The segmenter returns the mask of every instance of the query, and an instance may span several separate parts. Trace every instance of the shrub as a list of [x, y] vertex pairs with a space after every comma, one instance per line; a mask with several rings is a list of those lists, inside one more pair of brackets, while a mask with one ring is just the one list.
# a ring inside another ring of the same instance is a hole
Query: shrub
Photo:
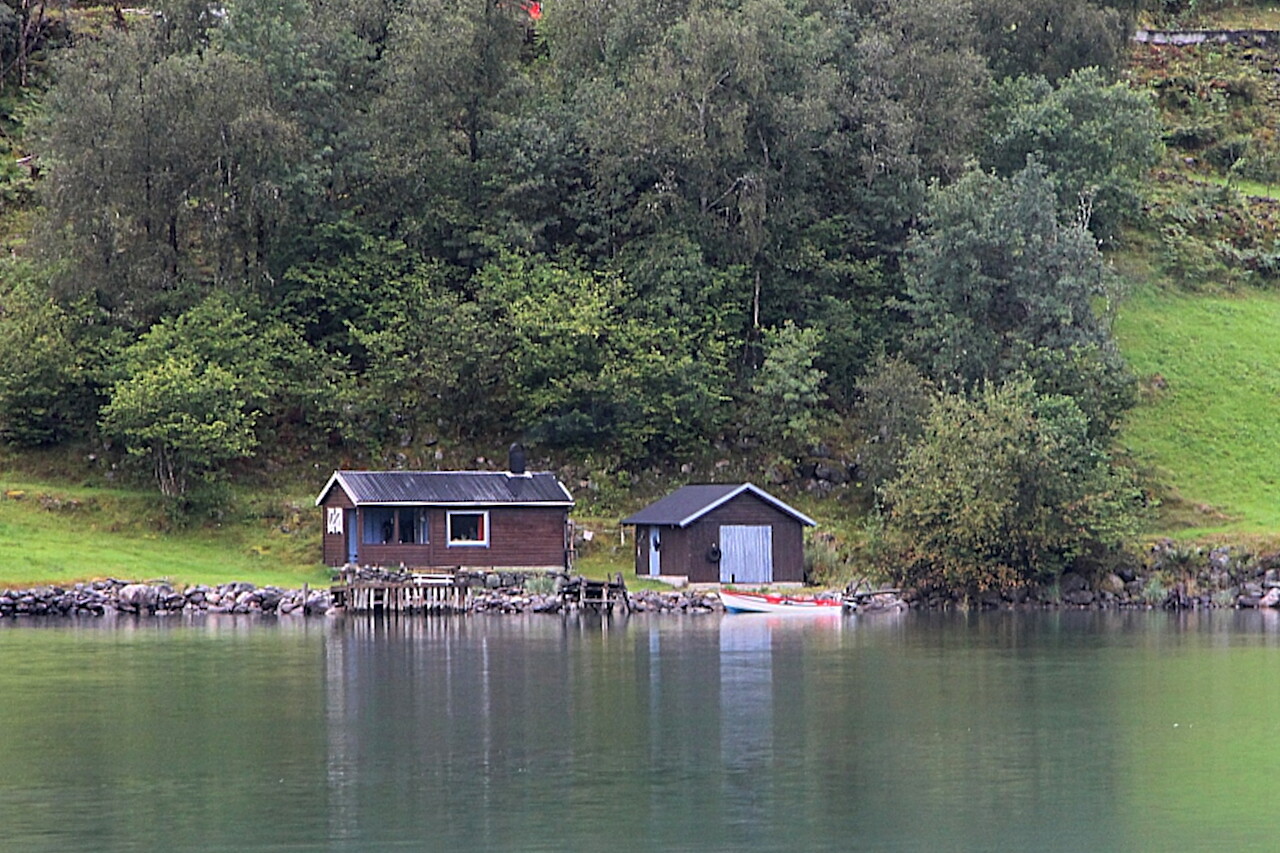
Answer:
[[1022, 380], [1002, 386], [985, 386], [972, 396], [950, 395], [935, 402], [920, 440], [904, 455], [901, 474], [884, 487], [886, 561], [902, 583], [943, 587], [969, 596], [988, 589], [1050, 581], [1067, 568], [1083, 564], [1121, 546], [1134, 530], [1141, 497], [1127, 471], [1113, 466], [1100, 441], [1090, 437], [1087, 419], [1070, 397], [1037, 394], [1031, 381]]

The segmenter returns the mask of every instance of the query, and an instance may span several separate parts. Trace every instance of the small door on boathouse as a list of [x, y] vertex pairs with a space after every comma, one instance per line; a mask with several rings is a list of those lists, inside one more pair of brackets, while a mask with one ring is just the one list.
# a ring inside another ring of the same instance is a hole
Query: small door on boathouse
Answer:
[[774, 581], [773, 562], [772, 527], [768, 525], [721, 525], [720, 530], [720, 582], [740, 584], [766, 584]]

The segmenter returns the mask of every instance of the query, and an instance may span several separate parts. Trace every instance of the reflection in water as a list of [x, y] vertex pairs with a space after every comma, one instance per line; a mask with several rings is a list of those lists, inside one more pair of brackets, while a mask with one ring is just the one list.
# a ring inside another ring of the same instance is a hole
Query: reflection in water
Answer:
[[753, 826], [770, 805], [766, 771], [772, 761], [774, 720], [773, 713], [772, 625], [780, 618], [757, 614], [726, 617], [720, 624], [720, 763], [724, 773], [726, 821], [731, 826]]
[[1262, 804], [1280, 770], [1280, 749], [1269, 736], [1280, 697], [1275, 658], [1280, 632], [1274, 613], [1065, 613], [920, 615], [803, 620], [770, 617], [484, 618], [289, 620], [115, 620], [0, 624], [8, 688], [0, 694], [0, 848], [19, 850], [601, 850], [1100, 850], [1267, 850], [1273, 847]]

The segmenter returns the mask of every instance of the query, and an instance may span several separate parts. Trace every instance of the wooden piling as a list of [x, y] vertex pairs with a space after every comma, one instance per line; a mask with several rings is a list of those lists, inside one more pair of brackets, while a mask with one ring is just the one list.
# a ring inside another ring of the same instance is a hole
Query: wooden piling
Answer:
[[362, 580], [347, 578], [332, 589], [335, 605], [344, 607], [350, 612], [376, 612], [399, 613], [426, 612], [466, 612], [470, 601], [470, 587], [455, 582], [453, 573], [415, 573], [402, 580]]

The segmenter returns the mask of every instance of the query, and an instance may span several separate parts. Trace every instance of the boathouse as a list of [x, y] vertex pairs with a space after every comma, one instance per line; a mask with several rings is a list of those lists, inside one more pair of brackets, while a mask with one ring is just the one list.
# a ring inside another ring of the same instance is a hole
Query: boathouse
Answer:
[[522, 455], [514, 452], [510, 471], [335, 471], [315, 502], [324, 512], [323, 556], [327, 566], [347, 565], [450, 569], [468, 568], [561, 570], [567, 568], [572, 539], [567, 516], [574, 503], [571, 495], [552, 473], [524, 471]]
[[685, 578], [693, 583], [761, 584], [804, 581], [803, 527], [816, 525], [813, 520], [753, 484], [687, 485], [621, 521], [636, 528], [636, 574], [657, 577]]

